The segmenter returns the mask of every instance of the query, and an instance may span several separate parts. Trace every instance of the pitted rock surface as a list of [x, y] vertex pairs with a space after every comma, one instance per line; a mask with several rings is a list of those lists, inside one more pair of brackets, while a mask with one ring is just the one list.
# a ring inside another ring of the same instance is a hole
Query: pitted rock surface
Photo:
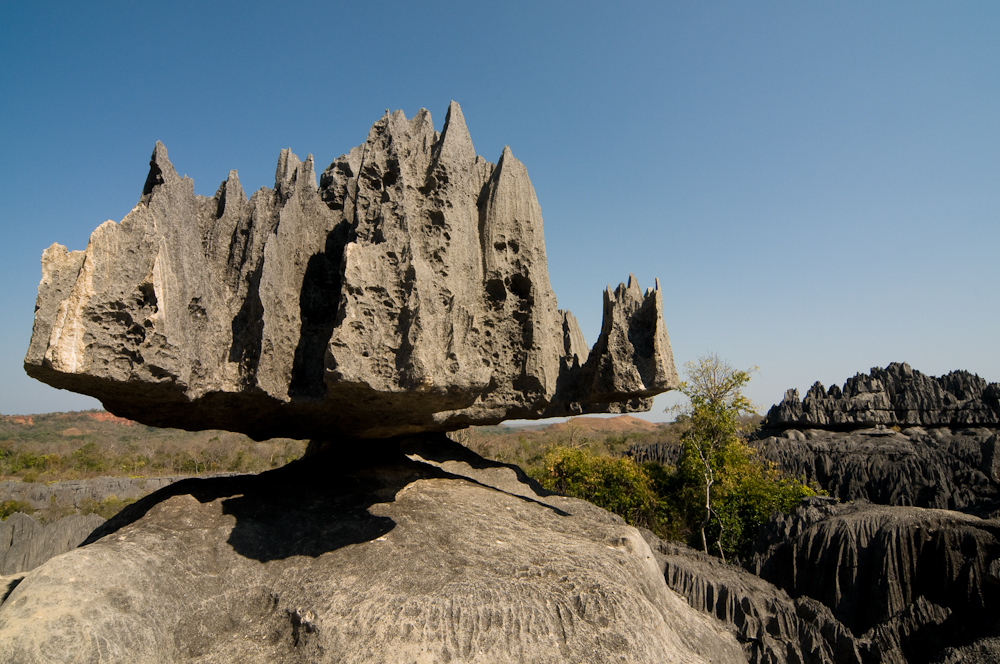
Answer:
[[544, 494], [517, 469], [480, 458], [437, 433], [413, 438], [337, 448], [356, 452], [355, 458], [320, 453], [258, 476], [184, 480], [132, 504], [94, 533], [84, 545], [31, 571], [0, 606], [0, 661], [209, 662], [387, 662], [553, 663], [558, 662], [744, 662], [742, 651], [730, 633], [669, 590], [644, 538], [619, 518], [582, 501]]
[[764, 423], [764, 428], [808, 428], [846, 430], [877, 426], [979, 426], [1000, 424], [1000, 384], [987, 382], [978, 376], [965, 371], [954, 371], [942, 377], [930, 377], [912, 369], [907, 363], [892, 363], [884, 369], [874, 367], [869, 374], [858, 374], [848, 380], [842, 388], [832, 384], [828, 390], [819, 382], [815, 383], [800, 403], [798, 389], [787, 390], [781, 403], [770, 408]]
[[192, 180], [179, 177], [158, 142], [139, 203], [119, 224], [108, 220], [93, 232], [86, 250], [70, 252], [56, 243], [44, 251], [34, 328], [25, 363], [26, 372], [45, 383], [97, 397], [113, 413], [155, 426], [240, 431], [259, 440], [276, 436], [319, 439], [340, 436], [376, 438], [423, 431], [443, 431], [515, 418], [648, 410], [654, 395], [678, 385], [658, 287], [642, 292], [634, 278], [604, 294], [604, 327], [590, 353], [572, 314], [558, 309], [548, 278], [541, 212], [526, 169], [506, 147], [495, 165], [476, 155], [459, 106], [453, 102], [440, 135], [424, 109], [408, 120], [400, 110], [375, 122], [365, 143], [335, 160], [317, 180], [311, 155], [303, 163], [287, 149], [279, 157], [274, 190], [263, 188], [247, 199], [234, 170], [213, 197], [194, 196]]

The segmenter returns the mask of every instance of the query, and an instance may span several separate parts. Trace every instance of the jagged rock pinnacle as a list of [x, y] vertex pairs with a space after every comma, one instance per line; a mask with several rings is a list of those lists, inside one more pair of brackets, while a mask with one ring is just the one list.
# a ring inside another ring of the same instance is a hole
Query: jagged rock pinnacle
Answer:
[[119, 223], [107, 222], [95, 230], [85, 251], [70, 252], [56, 244], [45, 251], [33, 335], [24, 365], [28, 374], [51, 385], [95, 396], [111, 412], [152, 425], [194, 429], [217, 428], [243, 432], [255, 438], [385, 437], [422, 431], [441, 431], [510, 419], [649, 409], [652, 396], [678, 384], [657, 287], [643, 295], [634, 277], [605, 296], [605, 318], [600, 339], [589, 354], [572, 314], [559, 310], [548, 279], [541, 211], [525, 167], [506, 146], [496, 166], [476, 155], [460, 106], [452, 101], [442, 133], [437, 134], [426, 109], [408, 120], [402, 112], [387, 113], [373, 125], [366, 142], [332, 162], [317, 182], [311, 154], [303, 163], [290, 149], [280, 151], [273, 190], [264, 188], [247, 199], [234, 170], [212, 198], [194, 195], [192, 181], [177, 175], [161, 142], [156, 145], [139, 204]]

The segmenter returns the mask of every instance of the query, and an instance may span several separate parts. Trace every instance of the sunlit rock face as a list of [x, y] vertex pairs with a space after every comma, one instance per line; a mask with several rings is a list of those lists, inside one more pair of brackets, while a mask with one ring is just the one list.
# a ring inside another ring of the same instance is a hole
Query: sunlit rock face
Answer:
[[858, 374], [848, 380], [842, 388], [832, 384], [828, 390], [819, 382], [815, 383], [801, 401], [796, 389], [787, 390], [781, 403], [772, 406], [764, 423], [765, 428], [781, 429], [799, 427], [838, 430], [852, 430], [881, 425], [902, 427], [987, 426], [1000, 424], [1000, 384], [988, 383], [977, 375], [959, 369], [940, 377], [927, 376], [903, 363], [893, 362], [885, 368], [874, 367], [869, 374]]
[[58, 243], [45, 250], [33, 334], [24, 365], [28, 374], [53, 386], [95, 396], [113, 413], [155, 426], [239, 431], [258, 439], [279, 436], [325, 439], [332, 436], [375, 437], [570, 414], [648, 410], [653, 396], [678, 384], [657, 286], [643, 293], [634, 279], [604, 294], [604, 325], [595, 349], [589, 352], [572, 313], [559, 310], [548, 279], [541, 212], [526, 169], [506, 147], [495, 165], [476, 155], [459, 106], [452, 102], [442, 133], [436, 132], [426, 109], [408, 120], [400, 110], [375, 122], [365, 143], [335, 160], [317, 180], [311, 155], [303, 162], [287, 149], [279, 156], [274, 189], [262, 188], [247, 199], [234, 170], [213, 197], [195, 196], [191, 179], [179, 177], [158, 142], [139, 204], [119, 223], [107, 221], [95, 230], [85, 251], [69, 252]]

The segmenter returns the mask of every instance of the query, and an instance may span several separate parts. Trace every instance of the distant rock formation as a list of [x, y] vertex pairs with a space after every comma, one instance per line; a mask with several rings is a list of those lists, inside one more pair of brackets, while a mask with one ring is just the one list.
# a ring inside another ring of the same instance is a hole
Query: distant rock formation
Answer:
[[313, 456], [261, 475], [181, 481], [131, 505], [94, 532], [85, 545], [30, 572], [0, 607], [0, 661], [199, 661], [257, 663], [281, 661], [545, 663], [574, 662], [710, 662], [722, 664], [746, 661], [736, 640], [719, 623], [692, 609], [665, 585], [650, 548], [639, 533], [614, 516], [583, 501], [546, 494], [515, 467], [487, 461], [439, 434], [422, 434]]
[[985, 517], [1000, 509], [998, 436], [995, 428], [910, 427], [899, 432], [886, 428], [869, 428], [846, 432], [833, 432], [821, 429], [763, 430], [753, 442], [764, 458], [773, 462], [787, 475], [816, 483], [841, 501], [867, 501], [880, 504], [966, 511]]
[[772, 407], [753, 440], [754, 447], [787, 474], [814, 482], [842, 501], [862, 500], [880, 504], [958, 510], [986, 517], [1000, 511], [1000, 387], [966, 371], [954, 371], [940, 378], [928, 377], [904, 364], [892, 363], [886, 369], [872, 368], [870, 375], [859, 374], [847, 381], [842, 390], [835, 385], [826, 390], [817, 382], [800, 403], [796, 389], [787, 391], [782, 402]]
[[138, 205], [119, 223], [107, 221], [95, 230], [85, 251], [70, 252], [56, 243], [44, 251], [33, 334], [24, 364], [28, 374], [51, 385], [95, 396], [114, 414], [155, 426], [238, 431], [255, 438], [377, 438], [423, 431], [444, 431], [509, 419], [648, 410], [654, 395], [678, 385], [658, 287], [642, 292], [635, 278], [604, 294], [604, 321], [599, 340], [589, 353], [572, 313], [558, 310], [548, 277], [541, 212], [524, 166], [505, 148], [496, 166], [476, 155], [459, 104], [452, 103], [440, 135], [424, 109], [409, 120], [398, 110], [373, 125], [366, 143], [333, 161], [317, 182], [311, 155], [303, 163], [287, 149], [279, 156], [274, 190], [263, 188], [248, 199], [234, 170], [212, 198], [194, 195], [192, 180], [179, 177], [158, 142]]
[[[10, 480], [0, 481], [0, 501], [13, 500], [27, 502], [33, 509], [43, 509], [54, 504], [62, 506], [78, 508], [87, 500], [101, 501], [112, 496], [119, 499], [137, 499], [187, 477], [181, 476], [147, 477], [103, 477], [47, 483]], [[225, 472], [212, 475], [232, 475], [236, 473]]]
[[[95, 528], [104, 523], [104, 519], [96, 514], [84, 515], [71, 515], [57, 520], [51, 523], [43, 524], [31, 516], [21, 513], [15, 513], [0, 523], [0, 577], [9, 576], [28, 571], [56, 556], [68, 552], [81, 544]], [[0, 592], [4, 591], [4, 587], [0, 587]]]
[[893, 363], [884, 369], [874, 367], [869, 374], [858, 374], [847, 380], [842, 389], [833, 384], [828, 390], [819, 381], [813, 385], [800, 403], [797, 389], [787, 390], [782, 401], [771, 408], [763, 424], [764, 428], [801, 428], [847, 430], [877, 426], [971, 426], [1000, 425], [1000, 383], [990, 383], [966, 371], [955, 371], [938, 378], [926, 376], [904, 363]]

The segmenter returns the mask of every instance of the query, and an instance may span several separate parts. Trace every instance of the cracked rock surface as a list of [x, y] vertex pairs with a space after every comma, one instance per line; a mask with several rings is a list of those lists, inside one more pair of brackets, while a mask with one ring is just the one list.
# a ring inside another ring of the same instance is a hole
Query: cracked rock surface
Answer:
[[408, 120], [400, 110], [375, 122], [365, 143], [335, 160], [317, 179], [311, 155], [303, 162], [287, 149], [279, 156], [274, 189], [264, 188], [247, 197], [234, 170], [213, 197], [194, 196], [193, 181], [179, 176], [158, 142], [138, 205], [119, 223], [107, 221], [93, 232], [86, 250], [70, 252], [57, 243], [45, 250], [32, 339], [24, 362], [28, 374], [46, 383], [97, 397], [114, 414], [156, 426], [239, 431], [259, 440], [277, 436], [321, 439], [339, 436], [378, 438], [424, 431], [444, 431], [516, 418], [648, 410], [653, 396], [678, 384], [657, 287], [643, 292], [634, 278], [604, 294], [604, 324], [593, 351], [588, 350], [573, 315], [558, 309], [548, 278], [541, 212], [526, 169], [506, 147], [495, 165], [476, 155], [460, 107], [453, 101], [440, 134], [424, 109]]

